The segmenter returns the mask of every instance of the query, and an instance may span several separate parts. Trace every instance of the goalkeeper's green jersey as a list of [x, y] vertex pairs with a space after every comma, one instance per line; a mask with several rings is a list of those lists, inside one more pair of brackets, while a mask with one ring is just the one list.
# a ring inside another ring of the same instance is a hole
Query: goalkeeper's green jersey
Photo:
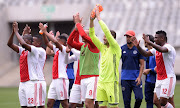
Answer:
[[120, 58], [121, 58], [121, 49], [117, 42], [111, 34], [110, 31], [106, 25], [101, 19], [99, 22], [99, 23], [106, 37], [108, 42], [109, 42], [109, 47], [106, 46], [108, 45], [105, 45], [96, 37], [94, 27], [92, 28], [90, 28], [89, 32], [91, 39], [98, 49], [100, 50], [101, 54], [100, 69], [98, 82], [111, 82], [118, 81], [119, 83], [119, 70], [118, 70]]

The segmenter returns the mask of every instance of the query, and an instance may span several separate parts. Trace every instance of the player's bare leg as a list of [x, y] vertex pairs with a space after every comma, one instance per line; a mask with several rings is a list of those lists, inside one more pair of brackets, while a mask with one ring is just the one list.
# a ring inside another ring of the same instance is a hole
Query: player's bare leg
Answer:
[[153, 102], [156, 106], [157, 108], [161, 108], [161, 106], [160, 102], [157, 97], [156, 93], [154, 93], [154, 97]]
[[45, 106], [38, 106], [38, 108], [45, 108]]
[[95, 101], [95, 103], [94, 108], [99, 108], [99, 106], [98, 101]]
[[69, 108], [68, 101], [68, 99], [64, 99], [66, 100], [60, 100], [60, 104], [61, 103], [63, 108]]
[[101, 106], [98, 108], [107, 108], [107, 106]]
[[88, 108], [94, 108], [94, 99], [86, 99], [85, 102], [85, 107]]
[[77, 104], [77, 107], [79, 108], [83, 108], [84, 104], [84, 102], [81, 103], [83, 104]]
[[160, 96], [160, 100], [161, 108], [174, 108], [171, 103], [169, 103], [167, 98], [161, 97]]
[[69, 108], [76, 108], [77, 104], [75, 103], [70, 103], [69, 106]]
[[81, 103], [83, 104], [71, 103], [69, 104], [69, 108], [74, 108], [78, 107], [79, 108], [83, 108], [83, 105], [85, 104]]
[[53, 99], [48, 99], [47, 106], [47, 108], [53, 108], [53, 107], [55, 100]]
[[168, 99], [168, 102], [171, 103], [174, 108], [175, 108], [174, 99], [174, 94], [172, 97]]

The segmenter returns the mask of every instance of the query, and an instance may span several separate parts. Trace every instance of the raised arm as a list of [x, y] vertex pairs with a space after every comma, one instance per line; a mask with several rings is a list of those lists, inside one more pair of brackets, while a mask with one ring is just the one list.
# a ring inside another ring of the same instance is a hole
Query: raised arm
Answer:
[[146, 42], [158, 51], [160, 52], [167, 53], [168, 51], [169, 50], [165, 47], [158, 45], [154, 43], [149, 40], [149, 36], [148, 38], [145, 34], [143, 34], [143, 38], [145, 42]]
[[19, 49], [17, 45], [13, 43], [13, 39], [15, 32], [14, 34], [14, 29], [13, 29], [10, 37], [7, 43], [8, 46], [12, 49], [18, 53], [19, 53]]
[[82, 21], [82, 17], [81, 19], [78, 12], [77, 14], [73, 16], [74, 23], [75, 23], [77, 28], [80, 35], [90, 46], [90, 47], [95, 48], [96, 47], [89, 36], [88, 37], [89, 33], [89, 32], [86, 33], [83, 28], [81, 23]]
[[45, 44], [47, 46], [51, 49], [49, 50], [53, 50], [53, 44], [51, 43], [50, 42], [47, 37], [47, 35], [46, 37], [44, 33], [42, 36]]
[[77, 58], [78, 59], [80, 59], [80, 51], [77, 50], [73, 48], [71, 50], [73, 53]]
[[25, 27], [23, 30], [22, 36], [26, 35], [27, 34], [31, 34], [31, 30], [30, 25], [29, 27], [27, 23]]
[[[55, 44], [57, 48], [60, 48], [58, 49], [62, 52], [63, 47], [62, 46], [54, 36], [54, 35], [51, 34], [47, 32], [46, 27], [43, 27], [45, 26], [41, 23], [39, 23], [39, 28], [43, 31], [43, 35], [44, 34]], [[49, 47], [49, 46], [48, 45], [48, 47]]]
[[[55, 56], [53, 55], [55, 54], [53, 50], [51, 50], [47, 45], [46, 50], [46, 54], [51, 56]], [[50, 43], [51, 44], [52, 44], [51, 40]]]
[[76, 43], [80, 43], [79, 40], [79, 32], [77, 31], [77, 27], [75, 25], [75, 29], [77, 34], [76, 33], [73, 39], [73, 41], [78, 42]]
[[139, 44], [140, 42], [141, 41], [137, 41], [136, 37], [134, 36], [131, 37], [131, 42], [133, 42], [133, 43], [137, 48], [138, 50], [141, 54], [142, 55], [146, 57], [152, 56], [153, 54], [149, 51], [147, 51], [141, 48]]
[[[48, 47], [46, 47], [46, 54], [51, 56], [55, 56], [53, 55], [55, 54], [53, 50], [52, 50]], [[55, 38], [57, 38], [60, 34], [57, 30]], [[53, 35], [54, 35], [53, 31], [51, 30], [49, 33]], [[53, 45], [52, 41], [49, 42], [51, 45]], [[51, 48], [52, 47], [54, 46], [51, 46]], [[43, 33], [43, 35], [44, 35], [44, 34]]]
[[66, 52], [67, 52], [65, 56], [65, 60], [64, 63], [67, 64], [71, 63], [77, 60], [77, 58], [74, 54], [70, 56], [69, 55], [70, 50], [71, 52], [71, 47], [68, 45], [66, 48]]
[[[77, 43], [77, 38], [79, 37], [79, 34], [78, 31], [74, 29], [71, 33], [68, 39], [67, 42], [68, 45], [70, 45], [71, 47], [75, 48], [75, 49], [80, 50], [82, 45], [84, 44], [78, 41]], [[76, 39], [75, 38], [76, 38]], [[76, 41], [75, 41], [76, 40]]]
[[13, 28], [17, 38], [19, 42], [22, 46], [22, 47], [31, 52], [31, 46], [24, 41], [24, 40], [20, 35], [18, 31], [19, 30], [18, 25], [18, 23], [16, 22], [13, 23]]
[[110, 46], [119, 47], [118, 43], [117, 42], [111, 34], [111, 33], [108, 27], [107, 26], [101, 19], [98, 6], [96, 6], [96, 16], [99, 23], [101, 27], [101, 28], [103, 31], [107, 39], [107, 41], [108, 41]]
[[91, 17], [90, 20], [90, 25], [89, 34], [92, 41], [99, 50], [101, 51], [101, 46], [104, 44], [96, 37], [94, 27], [94, 22], [92, 21], [94, 21]]
[[90, 34], [85, 33], [84, 29], [83, 28], [80, 23], [77, 23], [76, 25], [78, 29], [80, 35], [88, 44], [89, 42], [90, 47], [95, 48], [96, 47], [94, 43], [92, 41], [90, 37], [88, 35]]

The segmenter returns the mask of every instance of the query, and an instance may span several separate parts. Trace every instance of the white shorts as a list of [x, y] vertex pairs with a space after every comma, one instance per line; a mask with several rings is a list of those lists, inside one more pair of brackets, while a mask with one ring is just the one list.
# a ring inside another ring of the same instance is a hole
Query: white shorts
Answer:
[[71, 90], [69, 102], [71, 103], [75, 103], [80, 104], [82, 103], [81, 98], [81, 85], [75, 84], [74, 83]]
[[96, 99], [96, 93], [97, 85], [98, 77], [91, 77], [87, 78], [81, 79], [81, 100], [84, 101], [86, 100], [84, 99]]
[[53, 79], [50, 85], [48, 93], [48, 99], [61, 100], [63, 100], [68, 99], [68, 95], [69, 85], [69, 80], [64, 78], [60, 78], [56, 79]]
[[176, 83], [176, 77], [170, 77], [168, 78], [167, 78], [163, 80], [156, 80], [155, 88], [154, 91], [156, 94], [158, 98], [159, 100], [161, 96], [162, 97], [169, 99], [170, 96], [171, 98], [174, 94], [175, 87]]
[[27, 81], [25, 82], [20, 82], [19, 87], [18, 93], [19, 97], [20, 105], [22, 106], [26, 106], [30, 107], [38, 105], [37, 104], [37, 85], [38, 81]]
[[38, 87], [37, 85], [38, 90], [37, 88], [37, 95], [38, 93], [37, 98], [37, 104], [38, 102], [37, 106], [44, 106], [45, 105], [46, 93], [46, 82], [44, 81], [38, 81]]

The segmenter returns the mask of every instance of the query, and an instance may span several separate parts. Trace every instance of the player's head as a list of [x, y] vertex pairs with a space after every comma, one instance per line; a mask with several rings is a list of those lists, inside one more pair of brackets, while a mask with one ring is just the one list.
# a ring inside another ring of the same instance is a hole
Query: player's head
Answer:
[[32, 35], [28, 34], [25, 34], [23, 37], [23, 39], [26, 43], [31, 45], [33, 40]]
[[[154, 43], [154, 37], [152, 35], [148, 34], [145, 35], [150, 38], [149, 39], [149, 40]], [[145, 41], [145, 47], [148, 47], [149, 46]]]
[[127, 44], [132, 44], [131, 39], [132, 36], [135, 36], [135, 32], [131, 30], [128, 30], [125, 34], [124, 36], [126, 36], [126, 40]]
[[66, 46], [66, 44], [68, 36], [66, 33], [62, 33], [61, 35], [57, 37], [58, 42], [59, 42], [64, 45]]
[[157, 31], [155, 35], [155, 39], [154, 40], [156, 44], [161, 45], [165, 45], [163, 44], [167, 42], [167, 39], [166, 32], [162, 30], [158, 31]]
[[[105, 35], [104, 34], [103, 40], [105, 45], [108, 45], [109, 43]], [[110, 30], [111, 34], [114, 38], [115, 40], [116, 38], [116, 32], [114, 30]]]
[[43, 40], [41, 35], [35, 35], [33, 36], [33, 40], [32, 44], [37, 47], [39, 47], [43, 44], [42, 43]]

